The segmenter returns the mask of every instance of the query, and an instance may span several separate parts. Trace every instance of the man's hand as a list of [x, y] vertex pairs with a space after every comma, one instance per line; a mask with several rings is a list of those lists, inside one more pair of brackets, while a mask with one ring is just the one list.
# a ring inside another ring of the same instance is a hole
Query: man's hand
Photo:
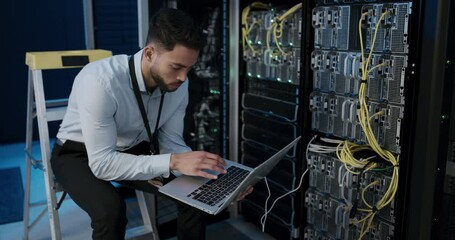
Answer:
[[170, 170], [176, 170], [186, 175], [199, 176], [211, 179], [215, 179], [218, 177], [216, 175], [210, 174], [202, 170], [212, 170], [223, 174], [227, 171], [223, 168], [226, 164], [224, 160], [218, 155], [203, 151], [194, 151], [190, 152], [176, 154], [172, 154], [170, 161]]
[[253, 187], [251, 186], [249, 186], [245, 191], [239, 194], [236, 200], [239, 201], [243, 200], [243, 199], [253, 191]]

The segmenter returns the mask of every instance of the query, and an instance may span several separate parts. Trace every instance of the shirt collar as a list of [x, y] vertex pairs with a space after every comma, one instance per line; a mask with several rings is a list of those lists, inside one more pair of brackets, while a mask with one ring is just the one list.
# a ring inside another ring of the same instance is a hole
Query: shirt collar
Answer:
[[[149, 94], [145, 86], [145, 82], [143, 76], [141, 68], [141, 62], [143, 54], [143, 49], [142, 49], [132, 56], [134, 57], [134, 64], [136, 76], [140, 92]], [[159, 89], [155, 89], [152, 94], [152, 97], [158, 97], [162, 95], [161, 91]], [[131, 87], [132, 89], [132, 85], [130, 83]]]
[[136, 77], [138, 83], [139, 89], [142, 92], [147, 92], [144, 81], [143, 76], [141, 69], [141, 61], [143, 53], [143, 49], [142, 49], [135, 54], [134, 55], [134, 65], [135, 69]]

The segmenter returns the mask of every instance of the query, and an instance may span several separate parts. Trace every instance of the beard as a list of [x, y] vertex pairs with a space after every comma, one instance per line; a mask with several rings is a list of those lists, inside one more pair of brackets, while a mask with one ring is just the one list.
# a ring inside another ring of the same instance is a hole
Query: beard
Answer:
[[150, 73], [153, 79], [161, 91], [170, 92], [170, 90], [168, 86], [164, 83], [164, 79], [157, 73], [151, 70]]
[[[158, 73], [157, 69], [153, 66], [154, 67], [150, 68], [150, 74], [153, 79], [161, 91], [169, 92], [173, 92], [177, 90], [178, 88], [179, 87], [174, 88], [170, 85], [166, 84], [163, 77]], [[180, 81], [180, 83], [183, 83], [183, 81]]]

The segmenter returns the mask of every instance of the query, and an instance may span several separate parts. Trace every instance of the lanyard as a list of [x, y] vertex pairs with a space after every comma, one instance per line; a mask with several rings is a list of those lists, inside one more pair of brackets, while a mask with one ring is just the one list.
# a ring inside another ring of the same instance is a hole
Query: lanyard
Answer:
[[161, 114], [162, 108], [165, 92], [161, 90], [161, 96], [157, 118], [155, 128], [153, 135], [152, 136], [147, 116], [140, 92], [135, 72], [134, 61], [134, 55], [130, 57], [129, 63], [129, 67], [131, 79], [135, 96], [137, 100], [141, 113], [146, 130], [149, 138], [150, 144], [150, 152], [152, 155], [156, 154], [160, 154], [159, 148], [158, 135], [158, 127]]

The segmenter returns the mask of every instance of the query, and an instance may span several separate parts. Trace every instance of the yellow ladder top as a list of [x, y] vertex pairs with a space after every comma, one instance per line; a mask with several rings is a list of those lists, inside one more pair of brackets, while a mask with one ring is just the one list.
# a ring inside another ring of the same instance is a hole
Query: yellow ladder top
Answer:
[[95, 50], [81, 50], [59, 51], [33, 52], [26, 52], [26, 64], [29, 68], [34, 70], [55, 69], [72, 68], [81, 67], [91, 62], [112, 56], [112, 52], [107, 50], [102, 50], [99, 49]]

